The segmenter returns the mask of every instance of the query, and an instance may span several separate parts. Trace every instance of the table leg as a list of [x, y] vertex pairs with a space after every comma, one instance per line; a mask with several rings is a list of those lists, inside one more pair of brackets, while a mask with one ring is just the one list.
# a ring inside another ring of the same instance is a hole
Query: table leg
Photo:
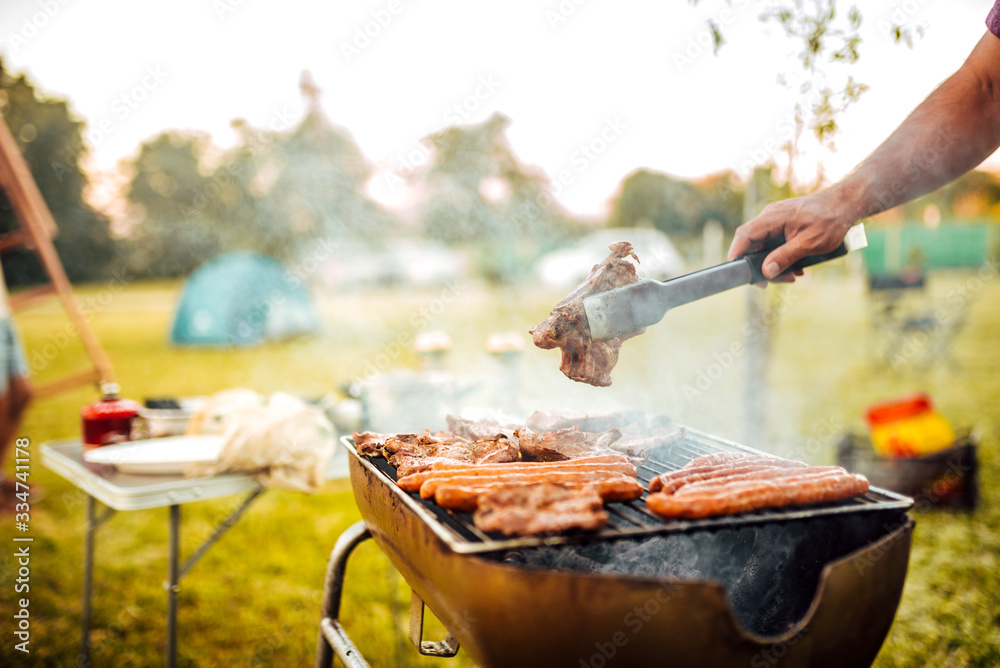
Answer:
[[92, 615], [92, 580], [95, 536], [98, 528], [114, 514], [116, 510], [106, 507], [100, 517], [96, 516], [96, 501], [93, 496], [87, 495], [84, 553], [84, 566], [81, 622], [82, 632], [81, 647], [77, 664], [83, 668], [88, 668], [92, 665], [90, 656], [91, 652], [90, 639], [89, 635]]
[[96, 529], [94, 518], [95, 502], [94, 497], [88, 495], [86, 502], [85, 540], [84, 551], [84, 563], [81, 624], [82, 628], [82, 635], [80, 653], [80, 665], [86, 667], [90, 665], [90, 647], [89, 636], [91, 620], [91, 604], [94, 534]]
[[167, 644], [167, 668], [176, 668], [177, 614], [177, 607], [179, 567], [179, 539], [180, 505], [172, 505], [169, 509], [169, 534], [168, 538], [169, 544], [169, 579], [167, 584], [168, 596]]

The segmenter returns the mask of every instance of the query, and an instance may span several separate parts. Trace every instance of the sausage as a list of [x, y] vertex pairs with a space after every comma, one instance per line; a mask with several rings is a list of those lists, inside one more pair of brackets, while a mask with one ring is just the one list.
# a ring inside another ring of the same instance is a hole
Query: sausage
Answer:
[[549, 473], [575, 473], [620, 474], [632, 478], [636, 477], [635, 467], [630, 464], [602, 464], [598, 463], [556, 467], [550, 468], [523, 468], [518, 465], [507, 465], [493, 466], [471, 469], [446, 469], [435, 471], [422, 471], [398, 480], [398, 486], [407, 491], [416, 491], [429, 481], [441, 482], [456, 478], [485, 478], [501, 480], [511, 476], [524, 475], [545, 475]]
[[740, 514], [762, 509], [815, 504], [841, 500], [866, 494], [869, 488], [868, 480], [864, 476], [834, 472], [825, 472], [816, 476], [802, 475], [797, 480], [785, 479], [776, 481], [756, 480], [733, 482], [714, 490], [682, 495], [653, 494], [646, 498], [647, 507], [660, 516], [672, 519], [698, 519], [723, 515]]
[[681, 469], [667, 472], [653, 478], [649, 484], [649, 491], [652, 493], [658, 492], [671, 482], [682, 479], [688, 476], [706, 474], [720, 469], [720, 465], [709, 465], [689, 468], [685, 467]]
[[790, 483], [786, 481], [775, 482], [757, 481], [737, 482], [727, 486], [725, 492], [705, 492], [700, 494], [676, 495], [655, 494], [647, 498], [647, 506], [656, 513], [669, 518], [699, 519], [714, 516], [740, 514], [767, 508], [777, 508], [796, 505], [806, 505], [840, 500], [865, 494], [868, 489], [868, 482], [863, 476], [834, 474]]
[[751, 453], [735, 451], [714, 453], [693, 459], [686, 467], [692, 467], [709, 466], [740, 463], [744, 463], [757, 460], [763, 460], [777, 463], [774, 465], [802, 467], [807, 465], [806, 464], [761, 453]]
[[550, 471], [583, 470], [603, 470], [611, 472], [619, 472], [635, 478], [636, 470], [625, 457], [615, 455], [585, 458], [555, 462], [524, 462], [497, 464], [474, 464], [452, 465], [445, 463], [436, 463], [430, 469], [399, 478], [397, 482], [398, 486], [407, 491], [416, 491], [425, 482], [430, 479], [443, 479], [460, 476], [494, 476], [521, 473], [539, 473]]
[[[434, 500], [441, 507], [460, 512], [471, 512], [477, 508], [479, 495], [507, 486], [530, 484], [548, 481], [532, 481], [515, 483], [494, 481], [469, 484], [456, 484], [452, 481], [439, 486], [435, 491]], [[628, 501], [638, 499], [641, 495], [644, 488], [636, 481], [623, 476], [613, 479], [575, 482], [567, 481], [556, 483], [571, 488], [593, 487], [604, 501]]]
[[548, 471], [538, 473], [522, 472], [513, 472], [508, 474], [491, 476], [484, 479], [482, 476], [455, 476], [447, 478], [431, 478], [425, 481], [419, 488], [420, 497], [424, 499], [434, 497], [438, 487], [445, 484], [461, 486], [477, 486], [490, 483], [507, 484], [521, 484], [547, 482], [557, 484], [585, 482], [597, 482], [606, 480], [623, 479], [635, 481], [634, 477], [628, 476], [622, 473], [600, 470], [576, 470]]
[[830, 466], [826, 467], [808, 467], [801, 469], [793, 469], [778, 467], [763, 467], [738, 472], [734, 470], [733, 474], [700, 480], [692, 481], [675, 492], [679, 494], [694, 494], [709, 490], [715, 490], [730, 483], [751, 480], [778, 480], [785, 479], [794, 480], [808, 476], [809, 478], [836, 473], [841, 474], [847, 474], [846, 470], [840, 467]]
[[[679, 470], [662, 474], [650, 481], [650, 492], [662, 491], [666, 493], [673, 493], [687, 484], [758, 470], [778, 468], [787, 471], [786, 467], [775, 466], [772, 462], [766, 460], [740, 461], [734, 464], [726, 465], [705, 466], [690, 468], [685, 467]], [[791, 468], [805, 468], [804, 464], [800, 467], [788, 467]]]
[[[480, 470], [465, 470], [441, 471], [436, 475], [423, 476], [423, 481], [415, 488], [420, 490], [422, 498], [431, 498], [438, 485], [458, 479], [462, 485], [466, 480], [471, 484], [479, 481], [518, 482], [528, 478], [543, 482], [548, 480], [549, 476], [560, 475], [565, 480], [570, 480], [565, 475], [588, 476], [594, 479], [600, 479], [617, 476], [624, 476], [635, 480], [635, 472], [629, 468], [610, 468], [606, 465], [591, 464], [574, 467], [566, 467], [526, 470], [519, 467], [509, 467], [492, 471]], [[415, 477], [413, 482], [407, 480], [400, 486], [409, 491], [415, 491], [413, 483], [420, 479]]]
[[700, 456], [690, 461], [686, 467], [715, 466], [734, 463], [740, 460], [748, 459], [752, 457], [759, 458], [759, 456], [754, 454], [736, 451], [726, 451]]

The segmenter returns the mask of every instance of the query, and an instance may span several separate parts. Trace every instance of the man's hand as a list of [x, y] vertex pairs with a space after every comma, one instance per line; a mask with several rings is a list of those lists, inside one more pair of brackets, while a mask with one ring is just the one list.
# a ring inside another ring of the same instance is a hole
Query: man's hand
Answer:
[[[737, 230], [729, 252], [730, 260], [762, 247], [766, 240], [784, 234], [786, 242], [767, 255], [763, 264], [763, 273], [769, 279], [774, 279], [802, 257], [833, 251], [844, 239], [848, 231], [857, 221], [845, 191], [838, 187], [813, 195], [776, 202], [767, 205], [758, 216], [740, 226]], [[794, 281], [794, 276], [790, 275], [776, 279], [780, 281]], [[803, 275], [800, 270], [794, 275]]]
[[[758, 216], [739, 227], [729, 253], [730, 259], [761, 248], [765, 240], [784, 234], [787, 242], [767, 255], [763, 266], [763, 274], [771, 280], [804, 256], [829, 252], [842, 242], [849, 228], [859, 220], [915, 198], [946, 184], [979, 164], [1000, 146], [1000, 39], [986, 32], [961, 68], [921, 103], [879, 148], [840, 184], [818, 194], [769, 204]], [[793, 276], [783, 276], [778, 281], [794, 280]], [[927, 159], [928, 151], [935, 157]]]

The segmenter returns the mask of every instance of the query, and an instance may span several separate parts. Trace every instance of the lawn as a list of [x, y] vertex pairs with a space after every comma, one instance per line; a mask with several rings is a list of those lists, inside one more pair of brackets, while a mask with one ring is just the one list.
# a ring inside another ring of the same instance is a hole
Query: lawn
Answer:
[[[528, 347], [520, 359], [520, 410], [571, 408], [604, 411], [640, 407], [716, 434], [817, 463], [832, 462], [838, 434], [863, 430], [863, 410], [873, 401], [926, 389], [952, 423], [981, 430], [981, 507], [974, 513], [913, 511], [917, 524], [906, 588], [896, 620], [876, 666], [1000, 666], [1000, 352], [1000, 281], [971, 270], [937, 274], [914, 306], [966, 318], [944, 355], [917, 341], [897, 360], [880, 357], [861, 278], [832, 266], [791, 287], [768, 288], [764, 313], [776, 315], [759, 407], [750, 431], [743, 407], [746, 358], [740, 347], [759, 326], [745, 321], [746, 289], [678, 309], [642, 336], [625, 344], [612, 388], [593, 388], [573, 384], [558, 373], [558, 354]], [[79, 291], [128, 397], [197, 396], [236, 386], [319, 398], [378, 367], [416, 367], [418, 359], [405, 345], [421, 329], [448, 330], [455, 345], [446, 363], [471, 384], [465, 408], [489, 408], [499, 367], [483, 348], [489, 331], [530, 329], [561, 294], [461, 283], [441, 288], [324, 296], [321, 303], [326, 329], [315, 338], [240, 350], [181, 350], [168, 345], [167, 332], [180, 285], [172, 283], [133, 284], [124, 289], [87, 285]], [[325, 561], [338, 535], [359, 518], [347, 481], [332, 481], [316, 496], [280, 491], [267, 492], [180, 583], [179, 662], [182, 666], [312, 665]], [[165, 632], [166, 508], [118, 514], [99, 530], [96, 554], [93, 647], [96, 666], [162, 666]], [[66, 481], [42, 468], [34, 449], [30, 483], [46, 493], [32, 504], [31, 655], [15, 652], [10, 617], [0, 625], [0, 665], [73, 666], [79, 639], [84, 496]], [[409, 588], [370, 542], [357, 551], [348, 570], [343, 612], [347, 629], [372, 665], [473, 665], [464, 652], [450, 662], [420, 657], [406, 639]], [[17, 319], [30, 349], [50, 352], [35, 365], [42, 378], [83, 366], [82, 350], [61, 336], [66, 321], [55, 304], [24, 311]], [[34, 404], [21, 431], [33, 444], [78, 435], [80, 406], [94, 399], [93, 389], [85, 388]], [[186, 554], [230, 512], [234, 498], [183, 506], [182, 554]], [[12, 549], [0, 555], [0, 604], [8, 611], [14, 606]], [[7, 546], [13, 529], [6, 521], [1, 532]], [[427, 637], [442, 636], [441, 628], [430, 628]]]

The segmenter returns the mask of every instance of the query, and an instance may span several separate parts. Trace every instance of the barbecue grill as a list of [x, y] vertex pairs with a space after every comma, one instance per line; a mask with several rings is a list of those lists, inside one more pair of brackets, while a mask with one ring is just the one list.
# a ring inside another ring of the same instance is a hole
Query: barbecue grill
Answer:
[[[385, 461], [358, 455], [350, 438], [345, 438], [353, 489], [363, 520], [342, 535], [330, 556], [316, 665], [329, 666], [334, 653], [348, 666], [368, 666], [338, 622], [347, 558], [356, 546], [371, 536], [412, 588], [410, 639], [421, 653], [452, 657], [460, 644], [482, 666], [585, 666], [663, 664], [682, 666], [868, 666], [874, 660], [895, 615], [906, 575], [913, 522], [906, 514], [913, 500], [875, 487], [865, 497], [821, 506], [755, 512], [740, 516], [692, 521], [666, 521], [647, 511], [643, 501], [606, 504], [611, 520], [600, 532], [510, 539], [486, 534], [474, 527], [470, 515], [445, 510], [395, 485], [395, 468]], [[637, 471], [641, 483], [705, 454], [730, 450], [757, 452], [742, 445], [691, 429], [680, 429], [677, 438], [650, 451]], [[428, 642], [420, 636], [425, 602], [451, 634], [442, 642]], [[604, 561], [614, 553], [630, 555], [626, 567]]]

